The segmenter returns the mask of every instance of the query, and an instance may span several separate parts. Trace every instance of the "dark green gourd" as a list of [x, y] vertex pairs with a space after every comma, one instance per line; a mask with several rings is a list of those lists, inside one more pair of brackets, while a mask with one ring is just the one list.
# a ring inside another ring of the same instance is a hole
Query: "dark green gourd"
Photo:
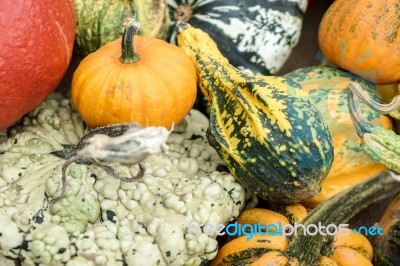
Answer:
[[184, 23], [178, 23], [178, 44], [195, 63], [197, 71], [200, 88], [211, 103], [210, 122], [208, 137], [210, 143], [216, 150], [234, 176], [247, 188], [263, 199], [288, 203], [295, 202], [314, 196], [320, 191], [322, 182], [328, 173], [333, 161], [333, 147], [330, 133], [320, 113], [308, 99], [308, 95], [301, 86], [289, 79], [275, 76], [256, 76], [245, 73], [230, 65], [228, 61], [220, 52], [217, 46], [207, 33]]

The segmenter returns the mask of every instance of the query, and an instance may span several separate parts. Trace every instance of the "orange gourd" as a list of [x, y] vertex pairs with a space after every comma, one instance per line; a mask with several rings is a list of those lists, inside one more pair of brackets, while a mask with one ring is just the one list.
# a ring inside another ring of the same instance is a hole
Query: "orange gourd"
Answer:
[[197, 86], [197, 79], [194, 65], [188, 56], [177, 46], [153, 37], [134, 36], [139, 27], [137, 21], [132, 21], [126, 28], [123, 37], [107, 44], [84, 58], [76, 70], [73, 76], [71, 94], [72, 100], [83, 119], [89, 126], [94, 127], [104, 126], [110, 124], [128, 122], [135, 122], [143, 126], [163, 126], [168, 128], [182, 120], [192, 107], [196, 98]]
[[386, 84], [395, 82], [400, 80], [400, 27], [399, 0], [387, 0], [383, 1], [369, 0], [358, 1], [352, 0], [336, 0], [328, 9], [321, 20], [318, 38], [321, 51], [332, 63], [339, 67], [357, 74], [370, 81], [376, 81], [380, 84]]

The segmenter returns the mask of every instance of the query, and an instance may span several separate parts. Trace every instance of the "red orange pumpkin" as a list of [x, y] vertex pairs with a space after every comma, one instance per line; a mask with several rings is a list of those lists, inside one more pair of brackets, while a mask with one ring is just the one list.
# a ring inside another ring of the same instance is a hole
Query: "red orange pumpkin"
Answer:
[[68, 0], [63, 1], [45, 0], [36, 1], [32, 0], [1, 0], [0, 5], [0, 111], [0, 129], [9, 127], [25, 114], [33, 109], [58, 86], [68, 67], [72, 54], [75, 32], [75, 16], [73, 2]]

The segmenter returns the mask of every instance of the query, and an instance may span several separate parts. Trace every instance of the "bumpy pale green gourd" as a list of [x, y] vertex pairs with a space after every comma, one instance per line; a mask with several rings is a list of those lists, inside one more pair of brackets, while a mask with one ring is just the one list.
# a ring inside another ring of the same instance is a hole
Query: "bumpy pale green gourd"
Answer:
[[333, 159], [333, 147], [330, 133], [319, 111], [310, 103], [307, 93], [296, 83], [286, 78], [274, 76], [255, 76], [244, 73], [229, 64], [228, 60], [223, 57], [214, 41], [204, 32], [184, 23], [178, 23], [178, 45], [192, 58], [196, 66], [200, 88], [211, 103], [210, 124], [208, 131], [208, 138], [211, 145], [215, 148], [230, 170], [243, 185], [264, 199], [282, 202], [293, 202], [314, 196], [320, 191], [321, 184], [330, 169]]
[[[209, 120], [196, 110], [192, 110], [167, 136], [168, 152], [148, 155], [143, 163], [144, 171], [142, 177], [130, 183], [124, 180], [138, 172], [138, 166], [127, 161], [122, 164], [114, 161], [120, 156], [133, 153], [114, 145], [116, 140], [122, 141], [124, 148], [138, 146], [142, 149], [149, 146], [138, 138], [125, 138], [131, 124], [115, 125], [89, 130], [70, 101], [59, 94], [53, 94], [37, 108], [24, 117], [19, 123], [7, 130], [7, 139], [0, 143], [0, 265], [157, 265], [164, 266], [199, 265], [215, 256], [218, 246], [215, 237], [201, 232], [190, 232], [188, 226], [191, 222], [196, 226], [203, 224], [224, 224], [237, 217], [247, 199], [244, 188], [230, 174], [223, 171], [222, 162], [215, 151], [208, 145], [205, 134]], [[96, 148], [97, 156], [88, 154], [88, 149], [97, 138]], [[113, 156], [113, 162], [97, 157], [105, 152], [106, 156]], [[66, 190], [62, 196], [63, 168], [65, 172]], [[142, 136], [148, 139], [149, 133]]]

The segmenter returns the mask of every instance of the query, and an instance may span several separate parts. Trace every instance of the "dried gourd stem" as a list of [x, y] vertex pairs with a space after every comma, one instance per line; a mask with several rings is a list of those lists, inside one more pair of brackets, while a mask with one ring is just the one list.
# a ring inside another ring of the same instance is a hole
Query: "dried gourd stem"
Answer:
[[65, 145], [63, 150], [57, 150], [50, 153], [51, 154], [66, 160], [71, 157], [76, 155], [78, 151], [85, 147], [87, 145], [88, 141], [92, 137], [97, 134], [103, 134], [108, 136], [113, 137], [119, 136], [125, 133], [128, 129], [136, 126], [136, 124], [130, 123], [122, 123], [118, 124], [114, 124], [106, 126], [96, 128], [92, 129], [82, 137], [78, 143], [70, 145]]
[[49, 204], [53, 204], [59, 200], [65, 195], [67, 182], [66, 181], [66, 170], [70, 164], [74, 162], [78, 162], [78, 161], [83, 158], [79, 156], [72, 156], [66, 160], [62, 166], [62, 175], [61, 182], [62, 184], [61, 195], [52, 199]]
[[62, 182], [61, 194], [57, 197], [53, 198], [50, 202], [50, 204], [53, 204], [62, 198], [63, 198], [66, 192], [67, 183], [66, 180], [66, 171], [70, 164], [75, 162], [76, 163], [90, 163], [95, 165], [99, 167], [105, 171], [114, 178], [124, 182], [133, 182], [143, 177], [145, 171], [145, 167], [140, 163], [138, 164], [139, 166], [139, 170], [137, 174], [133, 176], [129, 177], [120, 176], [111, 166], [102, 164], [96, 160], [91, 158], [87, 158], [77, 155], [67, 159], [64, 163], [62, 167], [62, 173], [61, 184]]
[[358, 98], [350, 89], [348, 98], [350, 114], [357, 132], [360, 138], [363, 139], [363, 150], [372, 160], [385, 166], [389, 169], [396, 172], [400, 172], [400, 136], [395, 133], [380, 126], [375, 126], [366, 119], [364, 118], [360, 107], [357, 102]]
[[353, 92], [354, 91], [349, 91], [348, 102], [349, 100], [350, 115], [352, 119], [355, 123], [357, 125], [363, 124], [365, 121], [362, 111], [359, 104], [358, 105], [356, 96], [357, 97]]
[[174, 20], [180, 22], [184, 22], [184, 23], [188, 22], [193, 15], [193, 8], [191, 5], [187, 4], [180, 4], [176, 9], [174, 13], [173, 12]]
[[130, 177], [126, 177], [118, 175], [114, 169], [114, 168], [109, 165], [106, 165], [101, 163], [95, 159], [89, 158], [88, 160], [95, 165], [99, 167], [105, 171], [109, 174], [114, 178], [124, 182], [133, 182], [137, 180], [138, 179], [142, 178], [145, 172], [145, 167], [140, 163], [138, 163], [139, 169], [138, 173], [135, 175]]
[[346, 87], [349, 89], [369, 106], [375, 110], [378, 111], [383, 114], [388, 114], [399, 109], [400, 107], [400, 95], [393, 98], [393, 99], [390, 103], [386, 104], [382, 104], [373, 100], [362, 88], [358, 83], [354, 82], [350, 82], [348, 86]]
[[108, 136], [113, 137], [119, 136], [123, 134], [130, 128], [136, 124], [128, 123], [120, 123], [118, 124], [114, 124], [106, 126], [98, 127], [91, 130], [87, 133], [80, 139], [79, 143], [85, 144], [87, 141], [89, 139], [95, 135], [98, 134], [104, 134]]
[[372, 132], [372, 130], [373, 126], [365, 120], [360, 106], [358, 102], [358, 97], [354, 94], [352, 90], [348, 90], [348, 103], [350, 116], [356, 129], [356, 131], [360, 138], [363, 138], [364, 134]]
[[[61, 195], [50, 202], [54, 203], [65, 195], [66, 187], [66, 170], [72, 162], [78, 163], [91, 164], [99, 167], [114, 178], [124, 182], [132, 182], [140, 178], [144, 175], [145, 169], [141, 163], [148, 155], [162, 152], [168, 149], [166, 142], [170, 132], [165, 127], [147, 127], [143, 128], [139, 125], [135, 123], [124, 123], [120, 124], [114, 124], [94, 129], [84, 135], [78, 143], [67, 147], [63, 150], [52, 153], [66, 160], [62, 167], [62, 184]], [[128, 177], [120, 176], [112, 166], [101, 163], [104, 161], [131, 165], [135, 164], [139, 164], [139, 172], [134, 176]]]

